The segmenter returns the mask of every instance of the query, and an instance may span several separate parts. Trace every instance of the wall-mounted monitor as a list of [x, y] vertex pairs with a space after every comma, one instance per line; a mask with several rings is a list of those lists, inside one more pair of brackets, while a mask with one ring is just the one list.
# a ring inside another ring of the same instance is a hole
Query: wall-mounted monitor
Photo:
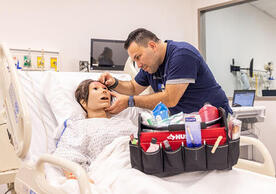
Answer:
[[126, 41], [121, 40], [117, 40], [97, 39], [91, 39], [91, 51], [90, 58], [91, 70], [123, 70], [128, 57], [128, 53], [127, 52], [124, 48], [124, 42]]

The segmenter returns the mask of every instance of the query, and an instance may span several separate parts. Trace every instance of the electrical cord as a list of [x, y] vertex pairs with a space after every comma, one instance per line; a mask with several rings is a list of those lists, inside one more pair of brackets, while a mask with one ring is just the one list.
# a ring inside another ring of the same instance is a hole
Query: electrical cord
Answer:
[[9, 188], [4, 194], [6, 194], [14, 189], [14, 185], [13, 187]]

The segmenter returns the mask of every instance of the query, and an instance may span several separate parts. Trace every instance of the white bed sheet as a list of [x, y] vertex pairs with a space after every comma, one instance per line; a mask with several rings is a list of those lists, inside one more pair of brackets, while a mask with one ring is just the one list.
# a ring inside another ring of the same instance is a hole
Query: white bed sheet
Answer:
[[[246, 193], [255, 194], [269, 194], [276, 193], [276, 179], [274, 178], [240, 169], [233, 168], [232, 170], [214, 171], [209, 171], [185, 173], [165, 178], [160, 178], [145, 174], [135, 169], [132, 169], [130, 165], [129, 150], [129, 144], [128, 146], [129, 137], [121, 137], [114, 140], [112, 144], [108, 145], [93, 163], [89, 174], [90, 178], [95, 181], [95, 185], [90, 184], [92, 193], [101, 193], [136, 194], [156, 193], [160, 194], [181, 193], [227, 194], [242, 194]], [[77, 181], [75, 180], [65, 180], [64, 178], [57, 176], [53, 177], [53, 174], [49, 174], [48, 179], [52, 184], [61, 188], [69, 193], [79, 193]]]

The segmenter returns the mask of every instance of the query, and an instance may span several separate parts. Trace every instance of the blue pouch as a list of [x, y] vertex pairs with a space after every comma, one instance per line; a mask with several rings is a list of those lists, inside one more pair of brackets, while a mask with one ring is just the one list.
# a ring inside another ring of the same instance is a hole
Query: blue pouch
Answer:
[[161, 117], [162, 121], [163, 120], [168, 118], [168, 109], [161, 101], [159, 104], [158, 103], [154, 109], [153, 108], [152, 114], [153, 114], [155, 118], [160, 117]]

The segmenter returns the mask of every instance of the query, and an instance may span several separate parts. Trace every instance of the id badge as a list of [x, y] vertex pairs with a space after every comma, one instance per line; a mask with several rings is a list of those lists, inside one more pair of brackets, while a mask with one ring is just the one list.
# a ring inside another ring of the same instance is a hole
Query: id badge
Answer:
[[163, 91], [165, 89], [164, 84], [160, 83], [158, 83], [158, 89], [159, 91]]

